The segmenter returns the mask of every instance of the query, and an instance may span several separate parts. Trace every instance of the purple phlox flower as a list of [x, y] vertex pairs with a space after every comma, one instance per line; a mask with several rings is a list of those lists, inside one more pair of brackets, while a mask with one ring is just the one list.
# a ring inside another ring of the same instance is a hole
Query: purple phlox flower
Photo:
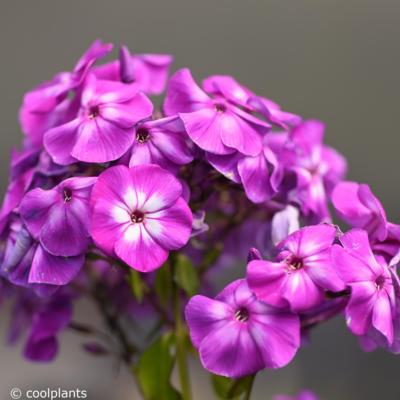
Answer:
[[332, 259], [341, 278], [351, 289], [351, 296], [345, 312], [347, 325], [355, 335], [366, 335], [370, 329], [378, 330], [385, 337], [389, 345], [393, 343], [393, 319], [395, 312], [395, 293], [392, 274], [382, 257], [376, 258], [372, 252], [366, 231], [359, 229], [353, 229], [340, 237], [341, 245], [334, 245], [332, 251]]
[[373, 194], [369, 186], [365, 184], [359, 184], [355, 182], [346, 181], [337, 184], [332, 193], [332, 202], [340, 218], [342, 219], [353, 227], [363, 229], [367, 231], [371, 240], [385, 241], [387, 235], [387, 220], [385, 211], [381, 203]]
[[138, 122], [151, 116], [153, 108], [152, 103], [143, 93], [139, 92], [136, 85], [126, 85], [116, 82], [98, 80], [92, 73], [87, 78], [84, 85], [81, 100], [81, 107], [76, 117], [70, 121], [47, 131], [44, 137], [45, 148], [57, 164], [65, 165], [73, 163], [77, 160], [100, 163], [114, 160], [122, 156], [134, 142], [135, 138], [134, 126]]
[[54, 186], [52, 177], [59, 177], [67, 172], [65, 167], [54, 164], [48, 154], [43, 150], [32, 148], [27, 148], [20, 152], [13, 150], [11, 157], [11, 167], [10, 182], [0, 212], [0, 234], [5, 228], [12, 213], [18, 211], [18, 208], [24, 196], [31, 187], [38, 186]]
[[21, 203], [20, 208], [21, 216], [29, 231], [35, 239], [39, 240], [46, 250], [50, 253], [56, 256], [76, 256], [84, 253], [91, 242], [90, 233], [90, 208], [89, 199], [92, 187], [96, 180], [94, 177], [78, 177], [66, 179], [52, 189], [48, 190], [44, 190], [39, 188], [34, 189], [27, 193]]
[[271, 198], [278, 190], [279, 185], [283, 177], [283, 168], [276, 155], [269, 145], [269, 136], [267, 133], [262, 140], [262, 150], [257, 156], [244, 156], [238, 152], [226, 155], [220, 155], [209, 153], [207, 155], [207, 161], [216, 169], [229, 179], [238, 183], [242, 183], [248, 198], [255, 203], [261, 203]]
[[288, 139], [281, 154], [282, 160], [288, 172], [294, 173], [296, 180], [296, 186], [291, 194], [292, 200], [300, 204], [302, 213], [306, 216], [312, 217], [318, 221], [330, 220], [329, 213], [327, 204], [329, 196], [333, 188], [344, 176], [346, 172], [346, 162], [344, 158], [333, 149], [323, 144], [324, 124], [318, 121], [312, 120], [308, 120], [299, 125], [290, 132]]
[[25, 172], [23, 173], [10, 183], [7, 189], [0, 212], [0, 234], [3, 232], [9, 221], [9, 219], [12, 213], [19, 205], [25, 194], [31, 185], [34, 176], [35, 170], [34, 168], [30, 168]]
[[190, 163], [193, 159], [193, 156], [188, 145], [188, 139], [182, 121], [177, 117], [169, 117], [142, 123], [136, 127], [136, 135], [130, 151], [129, 166], [144, 164], [156, 164], [172, 172], [176, 173], [180, 166]]
[[173, 61], [173, 56], [165, 54], [131, 54], [126, 46], [121, 46], [120, 50], [119, 59], [94, 68], [93, 71], [98, 78], [107, 80], [120, 81], [126, 84], [135, 84], [145, 93], [151, 95], [158, 95], [163, 92], [167, 81], [170, 67]]
[[289, 307], [295, 312], [305, 311], [320, 304], [324, 299], [325, 290], [336, 292], [342, 290], [346, 287], [336, 273], [335, 266], [331, 260], [331, 248], [336, 235], [336, 230], [334, 226], [326, 224], [322, 224], [303, 228], [291, 234], [277, 246], [279, 253], [275, 261], [259, 260], [251, 261], [247, 267], [247, 279], [250, 288], [260, 300], [277, 307]]
[[110, 255], [116, 255], [134, 269], [144, 272], [153, 270], [161, 266], [167, 258], [170, 250], [176, 250], [182, 248], [189, 240], [192, 228], [192, 214], [187, 204], [182, 197], [182, 185], [171, 173], [155, 165], [141, 165], [130, 168], [120, 165], [111, 168], [102, 173], [94, 186], [91, 198], [92, 210], [92, 236], [98, 247]]
[[[399, 260], [399, 254], [394, 257], [389, 265], [389, 269], [392, 279], [395, 295], [395, 309], [393, 315], [393, 341], [390, 345], [385, 335], [373, 327], [370, 327], [368, 331], [365, 335], [359, 336], [359, 342], [364, 351], [370, 352], [378, 348], [382, 348], [394, 354], [400, 354], [400, 281], [396, 271]], [[381, 260], [380, 262], [385, 263], [385, 259]], [[379, 256], [377, 258], [379, 261]]]
[[373, 252], [384, 255], [388, 263], [391, 258], [395, 256], [400, 249], [400, 226], [387, 221], [386, 213], [380, 201], [372, 192], [368, 185], [347, 181], [337, 184], [332, 193], [332, 202], [338, 215], [342, 219], [352, 227], [359, 228], [367, 231]]
[[32, 361], [47, 362], [51, 361], [56, 357], [59, 348], [58, 335], [67, 328], [72, 318], [72, 304], [69, 296], [59, 296], [52, 298], [50, 302], [37, 310], [32, 319], [32, 323], [24, 349], [24, 355], [27, 359]]
[[163, 109], [167, 115], [179, 115], [185, 126], [186, 131], [193, 142], [205, 151], [216, 154], [231, 154], [237, 151], [245, 155], [257, 156], [262, 150], [262, 135], [268, 131], [270, 125], [264, 121], [260, 120], [222, 96], [211, 97], [197, 85], [188, 69], [182, 69], [175, 73], [170, 80]]
[[297, 395], [293, 396], [286, 395], [282, 394], [277, 395], [273, 397], [273, 400], [319, 400], [319, 397], [313, 392], [309, 390], [301, 390]]
[[48, 296], [58, 289], [57, 286], [68, 284], [71, 280], [75, 278], [81, 269], [85, 258], [83, 254], [71, 257], [55, 256], [47, 252], [42, 245], [34, 240], [25, 228], [21, 221], [18, 217], [14, 217], [10, 226], [7, 238], [5, 242], [5, 248], [0, 267], [0, 274], [14, 285], [31, 288], [40, 296]]
[[62, 72], [58, 74], [50, 81], [44, 83], [28, 93], [24, 96], [23, 104], [20, 111], [20, 123], [24, 132], [34, 144], [41, 146], [43, 135], [46, 131], [60, 123], [65, 122], [67, 109], [71, 104], [67, 97], [70, 90], [75, 89], [83, 80], [93, 64], [112, 50], [112, 45], [103, 43], [97, 39], [83, 55], [78, 62], [72, 72]]
[[283, 111], [279, 105], [271, 100], [258, 96], [250, 90], [236, 81], [233, 77], [225, 75], [215, 75], [209, 77], [203, 81], [203, 88], [206, 92], [221, 96], [225, 98], [235, 105], [241, 106], [250, 111], [257, 112], [263, 116], [270, 123], [286, 129], [290, 126], [294, 126], [301, 122], [301, 117], [297, 115]]
[[193, 345], [198, 349], [203, 367], [213, 373], [233, 378], [237, 378], [255, 373], [265, 368], [279, 368], [288, 364], [294, 357], [300, 344], [299, 325], [299, 320], [298, 316], [289, 312], [271, 307], [262, 302], [258, 301], [249, 289], [245, 280], [235, 280], [213, 299], [201, 295], [193, 296], [186, 307], [185, 313]]

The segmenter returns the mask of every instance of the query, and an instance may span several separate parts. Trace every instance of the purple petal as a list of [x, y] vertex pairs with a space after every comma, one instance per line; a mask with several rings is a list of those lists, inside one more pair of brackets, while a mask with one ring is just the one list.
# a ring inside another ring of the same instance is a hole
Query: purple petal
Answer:
[[292, 254], [303, 258], [320, 252], [331, 246], [336, 236], [336, 230], [333, 225], [321, 224], [322, 225], [317, 225], [305, 227], [293, 233], [285, 240], [279, 244], [280, 248], [288, 249]]
[[249, 332], [245, 327], [240, 327], [241, 323], [234, 320], [217, 329], [212, 331], [202, 340], [199, 350], [201, 361], [204, 367], [212, 373], [233, 378], [237, 378], [254, 373], [264, 368], [264, 363], [259, 348]]
[[142, 272], [149, 272], [161, 267], [168, 257], [168, 252], [155, 241], [141, 224], [131, 224], [126, 227], [124, 231], [115, 243], [114, 250], [117, 256], [121, 258], [125, 262], [132, 268]]
[[190, 336], [194, 346], [199, 347], [202, 341], [210, 332], [219, 328], [225, 325], [232, 314], [232, 311], [228, 305], [220, 301], [214, 300], [204, 296], [198, 295], [191, 298], [185, 309], [185, 313], [186, 321], [190, 329]]
[[249, 199], [255, 203], [261, 203], [272, 197], [275, 191], [271, 188], [269, 172], [263, 152], [257, 156], [253, 157], [246, 157], [238, 162], [238, 169], [246, 194]]
[[163, 210], [147, 214], [144, 223], [145, 228], [152, 238], [164, 248], [170, 250], [177, 250], [184, 246], [189, 240], [192, 228], [192, 214], [190, 209], [186, 202], [180, 197], [173, 206]]
[[152, 212], [159, 211], [172, 205], [182, 194], [182, 184], [169, 172], [164, 170], [156, 165], [143, 165], [132, 167], [129, 171], [131, 176], [133, 187], [134, 187], [138, 197], [138, 207], [145, 212]]
[[254, 260], [249, 263], [247, 267], [247, 281], [250, 288], [257, 298], [271, 305], [278, 307], [284, 307], [288, 305], [288, 303], [283, 297], [281, 293], [281, 287], [286, 277], [286, 270], [285, 272], [286, 265], [282, 263], [278, 263], [262, 260]]
[[116, 125], [100, 117], [85, 121], [80, 125], [75, 143], [71, 152], [72, 156], [80, 161], [101, 163], [114, 160], [122, 156], [129, 148], [132, 144], [135, 138], [133, 129], [123, 129]]
[[171, 77], [168, 86], [165, 100], [163, 108], [166, 115], [176, 115], [180, 113], [189, 113], [204, 107], [204, 104], [209, 104], [210, 99], [204, 91], [200, 89], [198, 85], [195, 82], [188, 68], [185, 68], [178, 71]]
[[390, 346], [393, 342], [394, 335], [393, 326], [393, 318], [392, 313], [391, 302], [387, 295], [386, 291], [380, 291], [376, 299], [373, 310], [372, 319], [372, 325], [386, 337]]
[[51, 207], [59, 200], [59, 193], [55, 190], [44, 190], [37, 187], [26, 194], [20, 206], [20, 214], [30, 233], [38, 240], [42, 228], [48, 219]]
[[376, 299], [376, 287], [374, 282], [359, 282], [351, 285], [352, 291], [350, 300], [346, 308], [346, 321], [349, 328], [356, 335], [365, 335], [371, 325], [372, 312]]
[[51, 156], [53, 161], [57, 164], [63, 165], [67, 165], [75, 162], [76, 160], [70, 155], [74, 147], [79, 126], [81, 122], [80, 119], [75, 119], [63, 125], [54, 128], [47, 131], [44, 137], [44, 145], [46, 150]]
[[[188, 113], [180, 113], [179, 115], [183, 122], [188, 135], [201, 149], [208, 151], [214, 154], [229, 154], [234, 152], [234, 149], [225, 146], [221, 138], [222, 131], [225, 129], [230, 129], [229, 122], [229, 117], [223, 116], [222, 114], [215, 110], [213, 105], [211, 105], [194, 112]], [[233, 135], [237, 133], [232, 133]]]
[[43, 249], [42, 246], [38, 246], [32, 264], [31, 270], [29, 276], [29, 283], [41, 283], [53, 285], [65, 285], [72, 281], [77, 275], [83, 266], [85, 258], [83, 255], [72, 257], [57, 257], [50, 254]]
[[[230, 112], [220, 113], [219, 118], [219, 134], [224, 145], [228, 147], [233, 148], [245, 155], [254, 156], [258, 155], [262, 150], [262, 141], [260, 133], [247, 121], [241, 115], [237, 115], [238, 111], [235, 109], [234, 113]], [[247, 120], [250, 118], [246, 115]]]

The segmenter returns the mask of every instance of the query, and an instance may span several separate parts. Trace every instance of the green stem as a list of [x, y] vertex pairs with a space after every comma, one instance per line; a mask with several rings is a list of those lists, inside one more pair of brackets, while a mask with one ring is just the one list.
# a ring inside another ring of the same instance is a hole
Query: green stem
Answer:
[[254, 384], [254, 382], [256, 374], [253, 374], [249, 383], [247, 390], [245, 394], [244, 400], [250, 400], [251, 398], [252, 391]]
[[187, 360], [186, 350], [185, 335], [185, 329], [184, 324], [182, 319], [179, 288], [175, 283], [174, 278], [175, 270], [173, 263], [175, 263], [171, 262], [172, 266], [172, 275], [173, 283], [172, 281], [173, 291], [173, 302], [174, 316], [175, 326], [176, 348], [176, 353], [179, 375], [182, 394], [182, 400], [191, 400], [191, 393], [189, 376], [189, 372]]

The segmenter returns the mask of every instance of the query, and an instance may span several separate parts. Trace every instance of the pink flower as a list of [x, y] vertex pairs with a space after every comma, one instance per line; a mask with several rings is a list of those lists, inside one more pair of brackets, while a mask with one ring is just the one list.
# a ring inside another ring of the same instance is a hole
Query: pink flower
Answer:
[[140, 90], [149, 95], [158, 95], [164, 90], [168, 76], [170, 66], [173, 60], [172, 55], [162, 54], [137, 54], [131, 55], [127, 47], [121, 46], [119, 60], [112, 61], [103, 65], [97, 66], [93, 69], [94, 74], [100, 79], [119, 81], [129, 84], [134, 84], [140, 88]]
[[341, 278], [351, 289], [351, 297], [346, 309], [346, 319], [349, 329], [356, 335], [366, 335], [371, 328], [379, 332], [386, 337], [389, 345], [393, 343], [393, 320], [396, 314], [395, 299], [395, 294], [391, 272], [384, 262], [380, 262], [373, 254], [369, 244], [367, 232], [360, 229], [354, 229], [344, 234], [340, 239], [342, 246], [334, 245], [332, 251], [332, 259]]
[[194, 296], [187, 305], [185, 313], [190, 332], [192, 343], [199, 351], [202, 364], [208, 370], [213, 373], [234, 378], [245, 376], [266, 368], [279, 368], [285, 366], [291, 361], [300, 345], [300, 330], [299, 317], [292, 313], [271, 307], [257, 300], [249, 289], [245, 280], [235, 280], [213, 299], [200, 295]]
[[189, 136], [199, 147], [208, 152], [216, 154], [230, 154], [237, 151], [245, 155], [255, 156], [262, 152], [262, 136], [270, 128], [269, 124], [253, 116], [236, 105], [229, 102], [229, 98], [222, 96], [209, 97], [195, 82], [189, 70], [183, 69], [176, 73], [170, 80], [164, 105], [164, 110], [167, 115], [179, 115]]
[[322, 122], [314, 120], [308, 120], [299, 125], [290, 132], [287, 142], [284, 145], [279, 158], [285, 166], [286, 170], [294, 174], [296, 178], [296, 186], [292, 193], [293, 200], [297, 202], [301, 205], [301, 209], [304, 215], [312, 217], [318, 222], [329, 220], [328, 199], [333, 188], [344, 176], [346, 172], [346, 161], [340, 154], [333, 149], [323, 144], [324, 126]]
[[400, 246], [400, 225], [398, 225], [388, 222], [385, 211], [380, 201], [372, 192], [369, 185], [346, 181], [336, 185], [332, 193], [332, 202], [340, 218], [353, 227], [364, 229], [368, 234], [371, 247], [374, 253], [383, 255], [388, 263], [398, 253]]
[[49, 190], [44, 190], [40, 188], [36, 188], [27, 193], [23, 199], [19, 208], [21, 216], [26, 225], [28, 230], [36, 240], [39, 240], [45, 249], [54, 256], [76, 256], [84, 253], [91, 242], [89, 221], [90, 223], [90, 215], [89, 199], [92, 187], [97, 178], [91, 177], [68, 178], [55, 187]]
[[226, 75], [213, 75], [203, 81], [203, 88], [206, 92], [225, 97], [229, 101], [234, 104], [242, 107], [250, 111], [259, 113], [270, 123], [278, 126], [284, 129], [288, 129], [289, 126], [293, 126], [299, 124], [301, 121], [301, 117], [297, 115], [283, 111], [279, 105], [271, 100], [263, 97], [258, 96], [250, 90], [236, 81], [233, 77]]
[[303, 228], [291, 234], [282, 242], [278, 246], [279, 253], [275, 261], [254, 260], [249, 263], [247, 269], [247, 279], [250, 288], [260, 300], [277, 307], [290, 307], [292, 311], [297, 312], [304, 311], [316, 306], [323, 301], [325, 290], [336, 291], [344, 290], [345, 286], [335, 271], [335, 267], [331, 260], [331, 248], [336, 235], [336, 229], [331, 225], [316, 225]]
[[136, 130], [136, 136], [130, 154], [129, 166], [144, 164], [156, 164], [172, 172], [176, 172], [181, 165], [190, 163], [193, 159], [187, 141], [187, 135], [181, 120], [177, 117], [169, 117], [145, 122], [139, 125]]
[[82, 56], [78, 61], [72, 72], [62, 72], [58, 74], [50, 81], [42, 84], [25, 95], [20, 112], [20, 122], [23, 130], [35, 145], [42, 145], [43, 134], [49, 129], [68, 120], [68, 109], [70, 102], [67, 97], [69, 91], [75, 88], [82, 83], [92, 65], [99, 59], [103, 57], [112, 50], [112, 44], [104, 43], [100, 40], [96, 40]]
[[382, 241], [386, 239], [387, 235], [387, 220], [385, 211], [381, 203], [372, 193], [369, 186], [365, 184], [361, 184], [347, 181], [338, 183], [335, 187], [332, 193], [332, 202], [340, 218], [352, 226], [366, 230], [370, 237]]
[[152, 104], [146, 96], [138, 91], [138, 87], [134, 85], [126, 85], [116, 82], [97, 80], [92, 73], [87, 78], [82, 91], [81, 106], [76, 118], [64, 124], [47, 131], [44, 138], [45, 147], [56, 163], [63, 165], [73, 163], [75, 160], [100, 163], [115, 160], [123, 155], [127, 151], [134, 141], [135, 137], [134, 127], [136, 123], [151, 116], [153, 108]]
[[116, 255], [134, 269], [144, 272], [148, 272], [160, 267], [167, 259], [169, 251], [182, 248], [189, 241], [192, 225], [192, 214], [188, 206], [182, 197], [182, 186], [172, 174], [155, 165], [141, 165], [130, 168], [121, 165], [110, 168], [101, 174], [93, 188], [91, 201], [92, 207], [92, 237], [99, 248], [111, 255]]

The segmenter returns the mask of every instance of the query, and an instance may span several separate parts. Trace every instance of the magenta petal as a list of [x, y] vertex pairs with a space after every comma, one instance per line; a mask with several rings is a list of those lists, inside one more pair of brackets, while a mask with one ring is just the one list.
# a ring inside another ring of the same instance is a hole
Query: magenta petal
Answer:
[[81, 122], [78, 118], [65, 124], [51, 129], [45, 133], [44, 138], [44, 145], [46, 150], [50, 155], [55, 163], [62, 165], [68, 165], [77, 161], [71, 155], [72, 150], [74, 146], [78, 129]]
[[132, 224], [127, 226], [116, 242], [114, 248], [115, 253], [119, 257], [132, 268], [142, 272], [149, 272], [161, 267], [168, 257], [168, 252], [155, 241], [141, 224]]
[[178, 71], [171, 77], [168, 85], [167, 92], [163, 108], [166, 115], [176, 115], [180, 113], [189, 113], [202, 108], [206, 104], [210, 102], [210, 98], [208, 96], [195, 82], [188, 68], [185, 68]]
[[184, 129], [183, 125], [180, 120], [178, 125], [182, 128], [176, 131], [169, 128], [172, 124], [166, 124], [165, 128], [152, 128], [151, 132], [152, 142], [163, 155], [171, 161], [177, 164], [186, 164], [192, 161], [193, 157], [186, 142], [188, 138]]
[[271, 311], [267, 314], [259, 314], [255, 315], [252, 324], [250, 328], [250, 332], [254, 340], [255, 340], [262, 355], [265, 367], [270, 368], [281, 368], [288, 364], [294, 357], [300, 345], [300, 325], [298, 316], [287, 312], [280, 312], [275, 314]]
[[190, 138], [203, 150], [216, 154], [229, 154], [234, 152], [234, 149], [225, 146], [221, 138], [222, 130], [231, 128], [226, 124], [227, 120], [223, 115], [214, 109], [214, 106], [209, 107], [190, 113], [180, 113], [179, 115], [183, 122], [186, 130]]
[[350, 300], [346, 308], [346, 321], [349, 328], [355, 335], [363, 335], [367, 333], [371, 324], [372, 312], [376, 298], [376, 288], [374, 282], [359, 282], [351, 285], [352, 292]]
[[243, 119], [232, 112], [220, 113], [219, 120], [219, 134], [224, 145], [228, 147], [233, 148], [245, 155], [254, 156], [258, 155], [262, 150], [262, 139], [259, 132]]
[[215, 169], [221, 173], [227, 178], [237, 183], [241, 183], [241, 178], [238, 171], [238, 162], [244, 157], [238, 152], [226, 155], [220, 155], [209, 153], [206, 154], [206, 159]]
[[260, 203], [264, 202], [272, 196], [275, 193], [270, 184], [270, 178], [265, 157], [263, 153], [262, 153], [254, 157], [247, 156], [238, 162], [238, 169], [246, 194], [249, 199], [255, 203]]
[[336, 185], [332, 193], [332, 201], [338, 213], [343, 220], [355, 227], [366, 229], [372, 236], [377, 237], [380, 241], [385, 240], [387, 233], [387, 223], [385, 211], [379, 201], [372, 193], [370, 189], [367, 185], [363, 185], [353, 182], [342, 182]]
[[180, 197], [174, 205], [166, 209], [156, 212], [147, 214], [144, 223], [145, 228], [152, 238], [164, 248], [170, 250], [176, 250], [184, 246], [189, 240], [192, 229], [192, 214], [190, 209], [186, 202]]
[[291, 310], [294, 312], [298, 312], [307, 310], [319, 304], [324, 298], [324, 291], [315, 284], [310, 277], [304, 268], [291, 273], [283, 283], [281, 289], [281, 294], [290, 304]]
[[336, 271], [342, 280], [347, 283], [351, 282], [364, 281], [369, 281], [374, 279], [375, 275], [365, 263], [364, 261], [358, 258], [353, 256], [349, 251], [338, 245], [334, 245], [332, 248], [332, 260], [335, 266]]
[[90, 236], [85, 222], [90, 218], [89, 210], [89, 206], [85, 204], [80, 199], [74, 199], [69, 203], [61, 202], [57, 204], [53, 205], [45, 223], [42, 228], [40, 235], [40, 240], [45, 249], [50, 253], [57, 256], [76, 256], [84, 253], [87, 247], [90, 243]]
[[138, 207], [142, 209], [145, 212], [153, 212], [161, 210], [170, 206], [182, 195], [182, 186], [176, 177], [169, 172], [156, 165], [143, 165], [132, 167], [129, 171], [132, 181], [133, 186], [138, 196]]
[[393, 328], [393, 321], [391, 303], [389, 297], [385, 291], [381, 291], [378, 295], [375, 302], [373, 310], [372, 319], [372, 325], [386, 337], [390, 346], [393, 342], [394, 333]]
[[101, 163], [111, 161], [121, 157], [127, 151], [134, 141], [134, 129], [123, 129], [116, 125], [100, 117], [88, 120], [81, 124], [78, 131], [77, 139], [71, 153], [73, 157], [81, 161]]
[[286, 278], [285, 265], [282, 263], [278, 263], [262, 260], [252, 260], [247, 267], [247, 281], [251, 291], [255, 294], [257, 298], [268, 304], [278, 307], [286, 307], [289, 303], [283, 298], [280, 290], [283, 283]]
[[38, 246], [32, 264], [31, 270], [29, 276], [29, 283], [38, 283], [54, 285], [66, 285], [77, 276], [84, 263], [85, 258], [84, 255], [73, 257], [57, 257], [48, 253], [40, 246]]
[[150, 147], [149, 143], [139, 143], [135, 142], [132, 147], [130, 160], [129, 161], [129, 167], [131, 167], [137, 165], [143, 165], [150, 164], [154, 161], [152, 159], [152, 155], [150, 151]]
[[246, 327], [241, 327], [239, 322], [232, 321], [228, 323], [216, 330], [211, 331], [202, 341], [199, 350], [201, 361], [205, 368], [215, 374], [233, 378], [237, 378], [254, 373], [264, 368], [264, 363], [260, 352], [256, 343], [248, 331]]
[[331, 246], [336, 236], [336, 230], [333, 225], [321, 224], [322, 225], [317, 225], [305, 227], [293, 233], [278, 246], [281, 248], [286, 248], [293, 254], [299, 257], [305, 257], [319, 252]]
[[232, 312], [229, 306], [223, 302], [207, 298], [208, 297], [198, 295], [191, 298], [186, 307], [185, 312], [186, 320], [190, 328], [190, 336], [194, 346], [199, 347], [202, 341], [211, 331], [219, 328], [225, 325]]
[[[371, 249], [368, 236], [366, 231], [359, 229], [352, 229], [340, 237], [340, 241], [348, 253], [359, 260], [363, 262], [365, 266], [367, 266], [373, 274], [377, 276], [381, 274], [382, 270], [381, 265], [377, 262], [373, 253]], [[362, 277], [359, 275], [360, 279]]]
[[58, 199], [59, 195], [56, 190], [50, 190], [46, 191], [40, 188], [36, 188], [27, 193], [21, 203], [20, 208], [20, 214], [30, 233], [37, 239], [38, 239], [42, 228], [48, 218], [50, 208], [55, 204]]
[[316, 254], [309, 256], [304, 259], [304, 268], [306, 268], [307, 273], [313, 281], [316, 284], [320, 287], [334, 292], [344, 290], [346, 285], [344, 283], [339, 277], [336, 272], [334, 263], [332, 261], [331, 253], [331, 249], [327, 249]]

